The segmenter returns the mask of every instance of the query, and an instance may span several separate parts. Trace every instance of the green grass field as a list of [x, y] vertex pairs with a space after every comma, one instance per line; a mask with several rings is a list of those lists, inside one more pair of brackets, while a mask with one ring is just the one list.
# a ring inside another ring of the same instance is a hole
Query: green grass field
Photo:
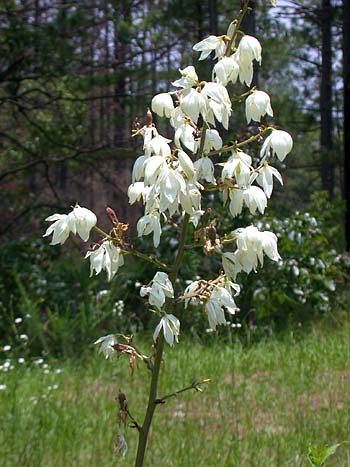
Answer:
[[[221, 344], [213, 337], [213, 342], [206, 346], [184, 342], [172, 349], [167, 348], [160, 394], [165, 394], [189, 384], [196, 378], [212, 378], [212, 382], [203, 393], [189, 392], [160, 406], [155, 418], [146, 463], [146, 467], [259, 467], [307, 466], [306, 454], [309, 442], [318, 447], [350, 439], [350, 319], [342, 317], [331, 323], [318, 323], [307, 332], [302, 330], [243, 346], [233, 337], [233, 344]], [[13, 370], [0, 373], [0, 383], [8, 387], [0, 392], [0, 463], [2, 467], [121, 466], [133, 466], [137, 432], [128, 428], [125, 435], [130, 449], [125, 458], [118, 458], [114, 453], [114, 440], [117, 429], [117, 404], [115, 399], [120, 389], [127, 395], [131, 412], [138, 421], [141, 417], [145, 404], [148, 381], [147, 370], [140, 364], [134, 376], [130, 378], [127, 360], [107, 361], [95, 353], [79, 361], [54, 362], [48, 359], [46, 368], [41, 364], [26, 366], [17, 364]], [[350, 466], [350, 448], [344, 445], [329, 462], [328, 466]]]

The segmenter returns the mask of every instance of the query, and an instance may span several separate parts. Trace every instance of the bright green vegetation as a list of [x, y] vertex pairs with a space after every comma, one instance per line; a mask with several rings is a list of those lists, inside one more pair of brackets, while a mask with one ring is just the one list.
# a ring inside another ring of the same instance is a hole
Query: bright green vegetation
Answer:
[[[213, 381], [202, 394], [189, 392], [160, 406], [156, 415], [150, 439], [150, 448], [146, 465], [150, 467], [213, 467], [217, 466], [262, 467], [306, 466], [309, 443], [319, 448], [349, 439], [350, 415], [349, 411], [350, 355], [350, 319], [339, 315], [336, 321], [315, 325], [307, 332], [302, 330], [244, 346], [234, 339], [232, 344], [222, 344], [213, 336], [212, 342], [205, 346], [184, 342], [172, 349], [166, 349], [161, 396], [192, 382], [194, 378], [211, 377]], [[148, 381], [147, 369], [140, 363], [134, 376], [130, 378], [127, 360], [107, 361], [95, 354], [90, 358], [85, 357], [80, 361], [55, 362], [48, 360], [50, 373], [37, 363], [25, 368], [17, 364], [14, 370], [0, 373], [0, 384], [7, 384], [7, 389], [0, 392], [0, 457], [2, 467], [118, 466], [133, 466], [136, 434], [128, 427], [125, 434], [130, 448], [126, 458], [118, 460], [113, 452], [114, 437], [117, 430], [117, 416], [118, 404], [114, 400], [120, 388], [127, 396], [130, 411], [136, 419], [141, 419], [141, 411], [144, 406]], [[350, 466], [350, 448], [344, 444], [328, 462], [329, 466]], [[61, 375], [55, 372], [58, 367], [62, 369]], [[49, 390], [55, 383], [59, 388]]]

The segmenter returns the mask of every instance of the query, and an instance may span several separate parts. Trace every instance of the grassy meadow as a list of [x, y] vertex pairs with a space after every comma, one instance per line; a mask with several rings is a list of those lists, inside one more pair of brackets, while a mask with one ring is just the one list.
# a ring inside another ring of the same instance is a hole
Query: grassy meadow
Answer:
[[[242, 345], [236, 336], [241, 330], [234, 330], [232, 342], [223, 344], [213, 336], [208, 345], [183, 341], [172, 349], [167, 346], [160, 395], [164, 395], [189, 384], [195, 379], [212, 378], [212, 383], [201, 393], [190, 391], [159, 406], [154, 422], [146, 467], [280, 467], [308, 465], [306, 457], [309, 442], [318, 447], [350, 439], [350, 319], [345, 315], [333, 321], [327, 320], [314, 325], [306, 331], [302, 329]], [[130, 377], [127, 359], [109, 361], [93, 352], [77, 361], [38, 360], [30, 365], [15, 363], [13, 370], [0, 372], [0, 384], [6, 384], [6, 389], [0, 391], [0, 463], [2, 467], [60, 467], [133, 466], [137, 433], [128, 427], [125, 434], [130, 449], [123, 459], [114, 454], [114, 440], [117, 429], [117, 404], [115, 400], [120, 388], [126, 395], [131, 413], [139, 421], [145, 406], [148, 378], [147, 369], [139, 364], [134, 376]], [[328, 466], [350, 466], [350, 448], [344, 444], [329, 461]]]

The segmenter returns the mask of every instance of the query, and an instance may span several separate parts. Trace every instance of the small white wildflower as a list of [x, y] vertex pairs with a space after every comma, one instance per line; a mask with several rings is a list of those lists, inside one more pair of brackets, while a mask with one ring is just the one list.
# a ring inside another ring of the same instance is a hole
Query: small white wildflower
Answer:
[[95, 346], [96, 345], [100, 344], [99, 353], [103, 353], [106, 359], [107, 359], [112, 356], [115, 351], [113, 347], [113, 345], [117, 344], [118, 342], [115, 336], [116, 335], [111, 334], [109, 335], [103, 336], [94, 342]]

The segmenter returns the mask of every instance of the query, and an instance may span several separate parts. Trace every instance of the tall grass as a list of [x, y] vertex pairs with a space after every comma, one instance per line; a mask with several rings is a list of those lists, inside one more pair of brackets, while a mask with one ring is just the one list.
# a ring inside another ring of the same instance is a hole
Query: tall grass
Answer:
[[[350, 438], [349, 388], [350, 380], [350, 323], [348, 318], [343, 317], [332, 324], [314, 326], [307, 332], [291, 332], [249, 345], [243, 345], [234, 337], [232, 344], [221, 344], [214, 338], [205, 346], [184, 341], [173, 349], [168, 348], [165, 357], [160, 393], [165, 394], [189, 384], [196, 378], [212, 377], [212, 382], [202, 394], [187, 392], [159, 407], [154, 423], [146, 465], [150, 467], [262, 467], [307, 466], [307, 445], [323, 446]], [[117, 404], [115, 400], [120, 388], [126, 395], [131, 412], [137, 420], [141, 420], [146, 398], [149, 376], [141, 364], [132, 378], [129, 374], [127, 361], [106, 361], [95, 353], [79, 361], [49, 362], [48, 368], [39, 363], [25, 366], [17, 364], [13, 370], [1, 373], [0, 384], [6, 384], [8, 388], [0, 392], [0, 462], [3, 467], [124, 466], [129, 467], [133, 465], [136, 435], [130, 427], [125, 430], [130, 451], [125, 458], [118, 458], [113, 451], [114, 438], [117, 431]], [[329, 462], [329, 466], [350, 466], [350, 449], [344, 446]], [[55, 372], [60, 364], [63, 373]]]

